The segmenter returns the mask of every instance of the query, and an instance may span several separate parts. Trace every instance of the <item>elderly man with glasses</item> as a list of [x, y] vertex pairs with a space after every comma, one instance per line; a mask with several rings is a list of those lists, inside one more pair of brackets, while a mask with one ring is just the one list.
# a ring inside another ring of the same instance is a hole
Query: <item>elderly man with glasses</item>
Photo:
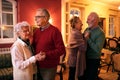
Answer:
[[35, 54], [37, 54], [41, 52], [41, 53], [45, 52], [44, 53], [46, 56], [43, 61], [39, 61], [38, 63], [38, 67], [41, 75], [43, 79], [44, 80], [54, 80], [55, 78], [55, 77], [57, 66], [59, 62], [60, 57], [61, 55], [66, 53], [64, 44], [62, 38], [61, 32], [57, 29], [58, 28], [54, 26], [49, 23], [50, 14], [49, 13], [46, 9], [40, 8], [42, 9], [38, 9], [36, 12], [35, 19], [37, 26], [39, 26], [39, 28], [34, 31], [33, 38], [33, 45], [35, 50]]

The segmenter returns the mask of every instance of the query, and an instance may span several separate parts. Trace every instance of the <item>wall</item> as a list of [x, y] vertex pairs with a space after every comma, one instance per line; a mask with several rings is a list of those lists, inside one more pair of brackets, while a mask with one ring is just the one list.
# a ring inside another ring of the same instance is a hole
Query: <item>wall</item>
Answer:
[[[87, 21], [87, 16], [88, 16], [90, 12], [96, 12], [99, 16], [101, 18], [105, 18], [106, 19], [105, 26], [104, 27], [106, 31], [104, 32], [106, 32], [106, 36], [108, 36], [108, 30], [109, 32], [108, 28], [109, 24], [108, 25], [109, 21], [109, 13], [108, 6], [107, 5], [102, 3], [94, 2], [90, 1], [92, 2], [88, 2], [88, 6], [86, 6], [86, 14], [85, 18]], [[86, 25], [87, 27], [87, 24]]]
[[[110, 36], [109, 35], [109, 16], [111, 15], [115, 16], [115, 24], [114, 28], [115, 26], [116, 36], [119, 37], [120, 35], [120, 31], [119, 33], [120, 27], [120, 23], [119, 25], [120, 21], [119, 22], [120, 18], [120, 11], [118, 11], [116, 6], [109, 5], [104, 3], [92, 1], [93, 0], [89, 1], [91, 0], [77, 0], [79, 1], [71, 0], [65, 0], [67, 1], [71, 1], [71, 4], [76, 3], [77, 6], [83, 6], [85, 9], [84, 14], [85, 23], [83, 22], [83, 26], [86, 26], [82, 29], [84, 29], [88, 26], [86, 22], [87, 18], [87, 16], [88, 16], [90, 12], [94, 12], [98, 13], [98, 14], [100, 18], [104, 18], [105, 19], [104, 24], [104, 28], [106, 35], [106, 37], [112, 37]], [[83, 21], [84, 21], [83, 19], [82, 22]]]
[[[35, 15], [35, 11], [39, 8], [44, 8], [48, 9], [51, 15], [51, 17], [53, 21], [53, 23], [51, 24], [55, 25], [61, 32], [61, 0], [16, 0], [17, 2], [17, 22], [24, 21], [28, 21], [31, 25], [35, 25], [34, 17]], [[0, 44], [0, 48], [5, 48], [5, 49], [11, 46], [13, 44], [11, 43], [9, 44]], [[4, 52], [4, 49], [3, 50]]]
[[34, 19], [35, 13], [38, 8], [44, 8], [48, 9], [51, 15], [51, 17], [53, 21], [53, 26], [54, 24], [57, 28], [58, 27], [59, 30], [61, 30], [61, 0], [17, 0], [18, 2], [18, 23], [20, 21], [24, 21], [24, 20], [28, 21], [31, 25], [35, 25], [35, 23]]
[[98, 2], [94, 0], [62, 0], [62, 17], [66, 18], [64, 20], [64, 22], [62, 19], [62, 30], [63, 38], [66, 46], [67, 44], [68, 37], [66, 36], [69, 36], [70, 28], [69, 22], [68, 24], [67, 21], [68, 21], [70, 17], [66, 15], [70, 14], [69, 13], [71, 8], [75, 8], [76, 10], [76, 8], [80, 10], [81, 12], [81, 19], [83, 23], [82, 32], [85, 30], [88, 25], [86, 22], [88, 16], [91, 12], [95, 12], [98, 13], [99, 16], [103, 24], [103, 29], [105, 33], [106, 37], [112, 37], [114, 36], [110, 36], [109, 33], [109, 16], [111, 15], [115, 16], [115, 25], [114, 27], [116, 32], [114, 33], [116, 33], [116, 37], [119, 37], [120, 35], [120, 30], [119, 32], [120, 28], [120, 11], [118, 11], [117, 6], [114, 6], [99, 2]]
[[105, 18], [105, 26], [104, 26], [106, 34], [106, 37], [112, 37], [110, 36], [109, 35], [109, 16], [111, 15], [115, 16], [115, 27], [114, 25], [115, 29], [117, 38], [118, 36], [119, 38], [120, 34], [118, 30], [120, 29], [120, 27], [119, 29], [120, 25], [117, 23], [119, 23], [119, 19], [118, 19], [120, 15], [118, 9], [117, 11], [115, 6], [114, 8], [113, 6], [102, 3], [98, 2], [100, 3], [96, 2], [94, 2], [90, 1], [89, 3], [88, 1], [88, 6], [86, 8], [86, 17], [85, 17], [87, 20], [87, 16], [90, 12], [94, 12], [93, 11], [98, 13], [99, 17], [104, 18]]

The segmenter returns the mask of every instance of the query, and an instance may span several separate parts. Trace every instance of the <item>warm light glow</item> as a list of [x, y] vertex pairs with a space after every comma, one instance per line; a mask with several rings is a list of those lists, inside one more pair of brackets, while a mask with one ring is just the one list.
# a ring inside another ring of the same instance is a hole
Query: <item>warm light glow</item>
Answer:
[[70, 11], [70, 19], [74, 16], [80, 17], [80, 10], [76, 8], [72, 8]]
[[52, 25], [53, 21], [51, 17], [49, 20], [49, 24], [50, 22]]
[[120, 10], [120, 6], [118, 6], [118, 10]]
[[70, 19], [74, 16], [70, 14]]
[[2, 26], [2, 30], [5, 30], [5, 26]]

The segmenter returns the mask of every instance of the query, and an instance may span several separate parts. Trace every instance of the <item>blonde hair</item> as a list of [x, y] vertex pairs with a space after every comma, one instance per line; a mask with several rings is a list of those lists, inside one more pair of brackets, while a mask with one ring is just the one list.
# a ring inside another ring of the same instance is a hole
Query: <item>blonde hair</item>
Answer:
[[76, 16], [73, 16], [71, 20], [70, 21], [71, 27], [74, 28], [75, 28], [75, 23], [77, 23], [77, 20], [80, 18]]

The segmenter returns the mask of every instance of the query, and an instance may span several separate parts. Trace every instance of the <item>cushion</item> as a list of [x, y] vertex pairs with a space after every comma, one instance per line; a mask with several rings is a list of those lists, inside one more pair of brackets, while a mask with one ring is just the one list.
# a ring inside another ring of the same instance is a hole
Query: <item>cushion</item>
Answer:
[[120, 54], [115, 54], [112, 56], [112, 60], [114, 68], [116, 71], [120, 71]]
[[12, 67], [11, 54], [10, 53], [8, 54], [0, 54], [0, 69], [3, 68], [7, 68]]
[[0, 69], [0, 80], [12, 80], [13, 78], [13, 68], [2, 68], [4, 69]]

